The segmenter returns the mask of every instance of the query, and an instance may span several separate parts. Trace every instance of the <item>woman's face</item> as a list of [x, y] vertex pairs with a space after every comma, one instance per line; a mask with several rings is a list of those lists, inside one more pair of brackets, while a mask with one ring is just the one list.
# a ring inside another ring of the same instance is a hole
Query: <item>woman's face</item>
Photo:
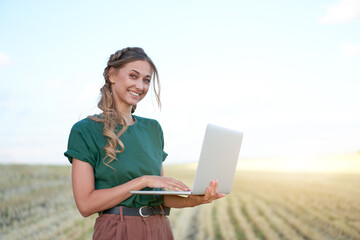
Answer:
[[126, 111], [131, 110], [131, 106], [135, 105], [145, 97], [148, 91], [151, 82], [152, 70], [150, 65], [147, 61], [139, 60], [127, 64], [120, 69], [114, 71], [109, 80], [112, 82], [112, 94], [117, 108], [121, 108], [118, 110]]

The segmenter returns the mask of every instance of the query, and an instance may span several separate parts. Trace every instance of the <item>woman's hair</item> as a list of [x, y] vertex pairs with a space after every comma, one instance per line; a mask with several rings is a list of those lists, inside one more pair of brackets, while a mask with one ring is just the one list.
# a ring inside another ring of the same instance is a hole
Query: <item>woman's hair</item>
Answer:
[[[161, 107], [160, 96], [160, 86], [157, 69], [151, 59], [147, 55], [142, 48], [134, 47], [129, 47], [119, 50], [110, 56], [103, 74], [105, 80], [105, 84], [100, 90], [100, 99], [97, 106], [102, 110], [102, 114], [87, 117], [95, 121], [104, 123], [103, 134], [107, 139], [107, 144], [104, 148], [106, 156], [103, 160], [104, 164], [112, 168], [109, 164], [118, 158], [116, 158], [117, 153], [123, 152], [125, 148], [124, 145], [120, 139], [120, 137], [127, 129], [128, 125], [124, 117], [115, 110], [114, 100], [111, 92], [110, 69], [111, 68], [118, 70], [120, 69], [130, 62], [141, 60], [147, 61], [150, 65], [152, 70], [153, 84], [157, 102], [159, 107]], [[117, 134], [115, 131], [115, 127], [120, 123], [124, 124], [122, 128]], [[132, 113], [136, 110], [136, 105], [132, 107]], [[119, 143], [121, 150], [116, 149]]]

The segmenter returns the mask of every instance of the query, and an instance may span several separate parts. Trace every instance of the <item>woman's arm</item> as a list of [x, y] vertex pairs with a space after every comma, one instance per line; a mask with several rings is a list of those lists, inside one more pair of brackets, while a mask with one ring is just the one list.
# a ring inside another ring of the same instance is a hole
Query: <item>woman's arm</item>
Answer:
[[[218, 191], [218, 181], [216, 180], [217, 181], [212, 181], [206, 191], [205, 195], [191, 195], [187, 197], [183, 197], [174, 195], [165, 195], [164, 198], [164, 206], [175, 208], [179, 208], [192, 207], [203, 204], [210, 203], [214, 200], [221, 198], [225, 196], [225, 194], [219, 194]], [[163, 176], [164, 175], [163, 168], [163, 166], [161, 170], [161, 175]]]
[[171, 195], [165, 195], [164, 198], [164, 205], [168, 207], [177, 208], [194, 207], [203, 204], [210, 203], [214, 200], [224, 197], [225, 197], [225, 194], [219, 194], [218, 191], [218, 182], [216, 181], [212, 181], [206, 191], [205, 195], [189, 195], [188, 197], [184, 197]]
[[77, 207], [83, 217], [87, 217], [97, 212], [114, 207], [118, 204], [131, 196], [130, 190], [140, 190], [145, 187], [153, 187], [169, 188], [175, 190], [179, 189], [186, 190], [188, 189], [183, 183], [172, 178], [156, 176], [144, 176], [137, 178], [118, 186], [112, 188], [106, 189], [95, 190], [94, 183], [95, 183], [93, 170], [92, 166], [88, 163], [74, 158], [72, 164], [72, 183], [74, 196]]

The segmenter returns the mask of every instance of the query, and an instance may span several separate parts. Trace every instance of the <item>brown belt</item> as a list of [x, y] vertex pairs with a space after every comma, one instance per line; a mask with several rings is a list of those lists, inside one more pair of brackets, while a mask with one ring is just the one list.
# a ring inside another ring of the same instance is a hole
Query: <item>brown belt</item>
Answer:
[[169, 215], [170, 213], [170, 208], [164, 206], [159, 205], [155, 206], [144, 206], [140, 208], [118, 207], [114, 207], [110, 209], [105, 210], [99, 213], [100, 215], [103, 214], [113, 214], [120, 215], [121, 213], [121, 212], [120, 208], [122, 208], [122, 214], [122, 215], [127, 216], [139, 216], [146, 217], [156, 215]]

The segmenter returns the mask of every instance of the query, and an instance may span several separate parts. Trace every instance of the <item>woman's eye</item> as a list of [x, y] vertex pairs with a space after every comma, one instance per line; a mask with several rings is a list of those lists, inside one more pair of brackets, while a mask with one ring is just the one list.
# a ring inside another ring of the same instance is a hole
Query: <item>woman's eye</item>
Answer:
[[131, 79], [132, 78], [136, 78], [136, 75], [132, 74], [130, 74]]
[[144, 81], [150, 83], [151, 81], [151, 79], [144, 79]]

